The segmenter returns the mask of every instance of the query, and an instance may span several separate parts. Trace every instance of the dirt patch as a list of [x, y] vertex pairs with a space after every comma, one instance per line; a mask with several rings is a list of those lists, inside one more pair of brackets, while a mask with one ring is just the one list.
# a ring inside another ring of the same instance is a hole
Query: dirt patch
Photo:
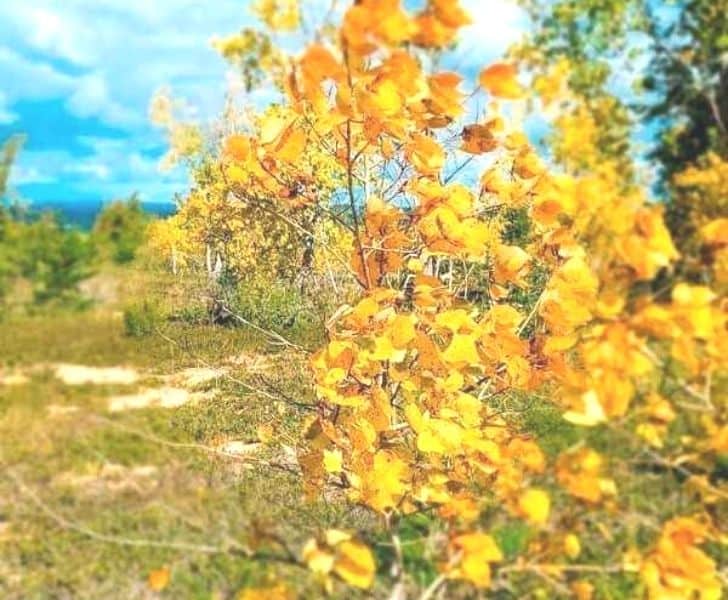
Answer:
[[221, 379], [227, 374], [228, 370], [224, 368], [217, 368], [203, 367], [201, 368], [188, 368], [167, 377], [166, 380], [172, 384], [182, 386], [186, 388], [194, 388]]
[[71, 415], [77, 413], [80, 409], [80, 407], [73, 405], [64, 405], [52, 404], [47, 406], [47, 409], [49, 417], [62, 417]]
[[268, 370], [274, 366], [270, 356], [260, 354], [245, 352], [229, 357], [226, 362], [237, 367], [243, 367], [247, 373], [263, 372]]
[[70, 386], [91, 384], [96, 385], [131, 385], [136, 383], [140, 380], [140, 375], [137, 370], [129, 367], [93, 367], [81, 365], [65, 364], [57, 364], [52, 367], [54, 372], [55, 376], [65, 384]]
[[167, 408], [175, 408], [193, 402], [210, 399], [215, 396], [216, 391], [200, 392], [191, 392], [187, 389], [175, 387], [163, 387], [143, 390], [138, 393], [116, 396], [109, 399], [108, 410], [112, 412], [119, 412], [129, 410], [135, 410], [152, 407]]
[[6, 372], [0, 371], [0, 386], [18, 386], [27, 384], [30, 380], [28, 376], [20, 371], [16, 371]]
[[230, 440], [220, 444], [215, 447], [217, 451], [226, 455], [237, 456], [243, 456], [253, 454], [257, 452], [262, 448], [263, 444], [259, 442], [250, 442], [234, 440]]

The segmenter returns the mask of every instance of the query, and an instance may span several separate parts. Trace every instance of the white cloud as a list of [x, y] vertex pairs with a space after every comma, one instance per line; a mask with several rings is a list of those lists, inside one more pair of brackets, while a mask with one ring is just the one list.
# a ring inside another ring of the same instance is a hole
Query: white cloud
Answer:
[[[35, 100], [54, 97], [61, 97], [68, 93], [73, 88], [73, 78], [63, 73], [48, 63], [28, 58], [16, 51], [4, 46], [0, 46], [0, 78], [6, 102], [10, 103], [23, 99]], [[2, 29], [0, 25], [0, 34], [2, 34]], [[0, 19], [2, 14], [0, 9]]]
[[[176, 95], [185, 96], [203, 120], [217, 114], [224, 100], [226, 64], [209, 45], [212, 35], [225, 35], [240, 29], [249, 18], [246, 0], [218, 0], [213, 4], [190, 0], [63, 0], [0, 0], [0, 79], [3, 93], [0, 97], [0, 124], [16, 119], [13, 108], [20, 101], [59, 100], [75, 118], [98, 118], [105, 124], [124, 133], [121, 139], [86, 136], [68, 138], [68, 151], [49, 151], [33, 145], [20, 154], [11, 182], [15, 186], [58, 182], [59, 186], [47, 193], [65, 195], [64, 189], [81, 189], [107, 199], [142, 190], [159, 201], [185, 190], [188, 177], [180, 170], [160, 175], [157, 165], [163, 138], [147, 121], [148, 104], [153, 91], [168, 83]], [[87, 147], [86, 154], [77, 150], [78, 142]]]
[[[208, 43], [214, 35], [226, 35], [251, 23], [250, 0], [216, 0], [212, 3], [189, 0], [0, 0], [0, 82], [0, 123], [12, 120], [14, 105], [21, 100], [59, 99], [71, 114], [80, 118], [96, 118], [125, 134], [122, 139], [87, 136], [74, 139], [87, 147], [89, 155], [80, 158], [69, 152], [61, 153], [29, 149], [21, 154], [16, 183], [56, 178], [80, 182], [90, 178], [103, 197], [122, 195], [138, 189], [158, 199], [184, 189], [186, 178], [180, 171], [160, 175], [155, 154], [163, 142], [161, 135], [147, 123], [147, 105], [154, 91], [165, 83], [197, 109], [200, 119], [213, 118], [221, 108], [228, 85], [227, 66]], [[463, 43], [449, 62], [452, 66], [471, 71], [493, 60], [521, 35], [526, 19], [514, 0], [462, 0], [476, 22], [463, 30]], [[247, 98], [259, 104], [270, 100], [265, 91]], [[330, 0], [308, 0], [322, 6]]]
[[4, 93], [0, 89], [0, 125], [4, 125], [11, 124], [17, 120], [18, 116], [10, 110], [10, 109], [7, 105], [7, 101]]
[[83, 37], [77, 37], [73, 20], [63, 13], [49, 7], [37, 6], [31, 6], [25, 3], [16, 3], [17, 5], [11, 14], [20, 29], [26, 32], [27, 43], [36, 49], [77, 64], [88, 64], [89, 57], [88, 48], [84, 48]]
[[463, 0], [462, 4], [469, 13], [473, 20], [472, 24], [462, 29], [461, 36], [461, 42], [456, 53], [461, 62], [461, 68], [480, 68], [502, 56], [510, 46], [520, 40], [528, 25], [528, 19], [526, 13], [520, 8], [515, 0]]
[[112, 171], [108, 165], [92, 160], [87, 160], [83, 161], [75, 161], [69, 164], [64, 170], [68, 173], [79, 175], [86, 177], [92, 177], [101, 180], [106, 180], [110, 178]]
[[111, 125], [128, 125], [143, 122], [143, 117], [132, 110], [123, 106], [111, 98], [107, 81], [104, 75], [98, 72], [94, 72], [78, 79], [74, 85], [74, 91], [68, 99], [66, 105], [73, 114], [80, 117], [97, 116]]
[[47, 184], [56, 182], [56, 178], [42, 171], [35, 166], [27, 167], [21, 164], [19, 165], [14, 165], [11, 171], [10, 183], [13, 186], [33, 184]]
[[179, 170], [161, 174], [157, 168], [158, 159], [130, 149], [136, 145], [126, 139], [95, 137], [81, 137], [81, 141], [91, 151], [88, 155], [80, 157], [66, 150], [28, 150], [21, 152], [10, 176], [11, 187], [33, 184], [53, 184], [57, 186], [58, 200], [68, 198], [68, 189], [90, 191], [98, 196], [99, 201], [128, 196], [135, 191], [145, 191], [145, 198], [160, 201], [173, 199], [175, 193], [183, 193], [188, 185], [187, 174]]
[[97, 0], [91, 3], [86, 0], [36, 0], [29, 2], [0, 0], [0, 34], [4, 47], [0, 45], [0, 76], [9, 102], [29, 98], [65, 98], [70, 112], [81, 117], [98, 117], [110, 125], [133, 131], [146, 123], [147, 103], [154, 90], [166, 82], [200, 108], [203, 115], [211, 115], [220, 108], [226, 67], [208, 43], [213, 34], [227, 34], [240, 28], [250, 16], [245, 9], [248, 3], [237, 0], [218, 0], [212, 5], [194, 0]]

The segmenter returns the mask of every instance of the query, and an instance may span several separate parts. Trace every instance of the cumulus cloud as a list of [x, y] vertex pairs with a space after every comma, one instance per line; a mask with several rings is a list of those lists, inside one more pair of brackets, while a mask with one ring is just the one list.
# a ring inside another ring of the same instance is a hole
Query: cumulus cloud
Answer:
[[16, 121], [18, 117], [15, 113], [11, 111], [7, 105], [7, 101], [4, 94], [0, 89], [0, 125], [5, 125], [10, 124]]
[[89, 48], [84, 46], [84, 38], [78, 36], [76, 22], [62, 11], [54, 10], [49, 6], [32, 6], [28, 3], [13, 3], [16, 5], [9, 9], [9, 25], [14, 26], [20, 31], [25, 33], [26, 43], [35, 49], [63, 59], [76, 64], [88, 64], [89, 54]]
[[[162, 136], [147, 123], [148, 102], [156, 89], [166, 84], [198, 110], [201, 119], [214, 117], [222, 107], [223, 96], [230, 83], [225, 64], [208, 43], [214, 35], [226, 35], [252, 23], [251, 0], [217, 0], [208, 3], [197, 0], [46, 0], [20, 1], [0, 0], [0, 77], [3, 83], [0, 98], [0, 126], [15, 120], [13, 128], [24, 128], [17, 118], [16, 104], [23, 101], [56, 100], [69, 116], [82, 121], [86, 134], [89, 123], [99, 122], [99, 136], [81, 136], [62, 130], [74, 152], [51, 153], [34, 145], [33, 138], [21, 156], [15, 183], [58, 181], [72, 187], [94, 182], [93, 190], [103, 197], [126, 194], [136, 189], [170, 198], [173, 192], [184, 190], [187, 178], [179, 170], [162, 176], [155, 167], [163, 148]], [[463, 0], [476, 22], [464, 30], [461, 48], [452, 59], [452, 65], [471, 71], [494, 59], [521, 35], [526, 19], [513, 0]], [[330, 0], [308, 0], [319, 6], [321, 15]], [[251, 99], [262, 104], [271, 99], [263, 93]], [[104, 137], [110, 129], [120, 133], [121, 138]]]
[[116, 101], [111, 97], [106, 77], [102, 73], [94, 72], [76, 80], [73, 91], [67, 101], [67, 108], [75, 115], [81, 117], [95, 116], [112, 125], [133, 125], [144, 121], [143, 116], [131, 109], [127, 108]]
[[217, 0], [213, 6], [190, 0], [128, 0], [122, 3], [115, 0], [98, 0], [92, 4], [83, 0], [37, 0], [33, 2], [0, 2], [0, 60], [0, 73], [3, 77], [3, 88], [9, 102], [30, 98], [65, 98], [68, 109], [76, 116], [96, 117], [109, 124], [132, 130], [146, 120], [146, 107], [150, 96], [160, 84], [168, 83], [208, 113], [218, 108], [226, 67], [208, 44], [212, 34], [225, 34], [240, 27], [248, 17], [244, 2], [237, 0]]
[[57, 180], [47, 173], [45, 173], [35, 166], [15, 165], [11, 172], [10, 182], [11, 186], [16, 186], [34, 184], [48, 184], [53, 183]]
[[[208, 43], [213, 34], [225, 35], [242, 27], [250, 16], [241, 0], [217, 0], [213, 5], [195, 0], [94, 0], [35, 0], [31, 2], [0, 2], [0, 76], [3, 82], [0, 98], [0, 126], [12, 125], [14, 130], [25, 128], [22, 119], [33, 120], [33, 102], [53, 102], [70, 116], [64, 127], [59, 127], [52, 147], [67, 146], [68, 152], [49, 151], [32, 136], [14, 171], [13, 184], [23, 185], [59, 182], [57, 190], [49, 186], [48, 194], [64, 196], [63, 187], [71, 189], [81, 185], [102, 197], [144, 187], [171, 196], [171, 190], [183, 191], [187, 177], [178, 171], [161, 176], [155, 168], [164, 143], [162, 137], [147, 121], [147, 105], [154, 90], [165, 83], [199, 109], [200, 118], [213, 117], [222, 107], [226, 66]], [[86, 133], [98, 123], [99, 137], [74, 135], [74, 122]], [[118, 139], [102, 138], [110, 129], [124, 136]], [[13, 108], [24, 102], [23, 112]]]
[[462, 0], [463, 5], [469, 13], [473, 20], [472, 24], [462, 29], [461, 40], [457, 53], [462, 68], [478, 69], [504, 55], [510, 46], [519, 41], [523, 35], [528, 25], [527, 15], [517, 4], [514, 0]]
[[[27, 57], [18, 52], [7, 47], [0, 46], [0, 76], [2, 80], [2, 90], [7, 104], [21, 100], [35, 100], [56, 97], [61, 97], [69, 93], [73, 86], [73, 78], [56, 69], [52, 64]], [[0, 36], [3, 28], [0, 24]], [[2, 14], [0, 9], [0, 22]]]

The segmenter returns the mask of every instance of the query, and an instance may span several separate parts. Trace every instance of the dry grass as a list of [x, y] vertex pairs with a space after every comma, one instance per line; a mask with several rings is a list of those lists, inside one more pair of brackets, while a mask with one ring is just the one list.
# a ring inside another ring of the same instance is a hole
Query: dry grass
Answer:
[[[266, 532], [279, 537], [293, 549], [320, 527], [373, 525], [367, 516], [337, 503], [304, 504], [292, 458], [258, 443], [255, 432], [261, 423], [280, 422], [279, 440], [293, 439], [301, 412], [275, 396], [278, 387], [305, 403], [307, 394], [295, 357], [274, 352], [260, 336], [243, 329], [226, 329], [181, 321], [165, 323], [159, 334], [139, 339], [125, 336], [119, 312], [126, 295], [138, 293], [140, 282], [125, 274], [126, 291], [114, 296], [115, 301], [81, 313], [59, 313], [17, 318], [0, 324], [0, 597], [7, 599], [233, 598], [241, 588], [263, 582], [275, 571], [301, 581], [293, 566], [252, 560], [239, 551]], [[159, 594], [146, 584], [149, 572], [164, 566], [171, 568], [171, 584]], [[304, 596], [318, 597], [317, 588], [297, 583]]]

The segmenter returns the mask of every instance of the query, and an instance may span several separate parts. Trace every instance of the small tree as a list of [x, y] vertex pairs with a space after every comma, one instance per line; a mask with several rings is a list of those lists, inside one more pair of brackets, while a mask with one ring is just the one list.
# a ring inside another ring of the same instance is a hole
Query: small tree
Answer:
[[92, 231], [93, 239], [101, 251], [105, 253], [115, 262], [120, 264], [127, 263], [133, 260], [139, 247], [143, 243], [148, 223], [148, 219], [144, 212], [138, 194], [134, 194], [127, 200], [120, 200], [109, 203], [102, 210], [96, 218]]
[[75, 301], [79, 299], [78, 284], [91, 275], [95, 249], [88, 236], [77, 230], [64, 228], [56, 215], [44, 214], [30, 223], [16, 222], [12, 235], [7, 238], [7, 242], [15, 247], [13, 254], [18, 266], [19, 275], [31, 281], [35, 301], [41, 305], [52, 300], [67, 301]]
[[[485, 588], [509, 597], [591, 596], [605, 578], [628, 597], [717, 599], [721, 592], [720, 572], [707, 543], [721, 539], [719, 502], [727, 493], [713, 477], [728, 450], [725, 408], [717, 396], [727, 366], [726, 316], [718, 295], [708, 287], [679, 283], [666, 294], [653, 294], [656, 280], [679, 258], [658, 206], [623, 171], [629, 157], [605, 143], [602, 126], [588, 96], [568, 86], [569, 64], [560, 63], [524, 87], [514, 64], [500, 62], [484, 68], [476, 79], [441, 69], [438, 59], [470, 18], [455, 0], [431, 0], [417, 13], [406, 12], [397, 0], [358, 0], [347, 5], [338, 27], [326, 22], [300, 52], [290, 57], [241, 33], [220, 44], [226, 58], [250, 68], [249, 49], [265, 48], [263, 69], [278, 86], [282, 101], [224, 140], [218, 167], [231, 198], [274, 215], [317, 240], [304, 218], [311, 213], [326, 214], [352, 241], [345, 269], [358, 287], [358, 298], [336, 310], [326, 324], [326, 343], [309, 357], [315, 411], [306, 418], [296, 454], [307, 495], [335, 494], [379, 517], [378, 533], [325, 530], [304, 545], [299, 559], [282, 543], [281, 559], [310, 569], [328, 591], [337, 580], [390, 597], [473, 597]], [[555, 112], [555, 163], [547, 166], [522, 131], [518, 118], [529, 100]], [[620, 487], [644, 485], [646, 468], [680, 501], [636, 507]], [[272, 0], [258, 3], [265, 23], [278, 31], [298, 28], [298, 2]], [[546, 453], [547, 432], [554, 420], [568, 432]], [[343, 177], [333, 178], [310, 162], [318, 154], [332, 162]], [[416, 576], [426, 563], [426, 578]]]

